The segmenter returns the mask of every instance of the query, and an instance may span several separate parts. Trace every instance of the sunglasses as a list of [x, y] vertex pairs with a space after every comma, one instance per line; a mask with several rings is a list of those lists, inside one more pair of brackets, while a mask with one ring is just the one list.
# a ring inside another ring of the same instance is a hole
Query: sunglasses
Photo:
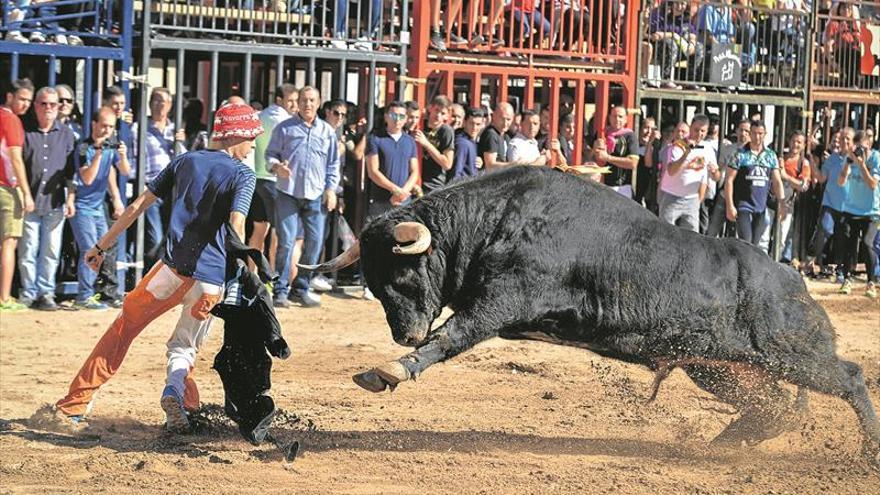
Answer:
[[40, 101], [42, 102], [38, 102], [38, 104], [44, 107], [54, 108], [55, 107], [59, 106], [59, 103], [57, 102], [50, 102]]
[[73, 103], [73, 99], [71, 98], [59, 98], [59, 102], [62, 104], [71, 104]]
[[343, 118], [347, 116], [347, 113], [345, 112], [340, 112], [336, 110], [333, 110], [332, 113], [337, 117]]
[[393, 113], [389, 114], [392, 120], [399, 121], [405, 120], [407, 118], [406, 114], [402, 113]]

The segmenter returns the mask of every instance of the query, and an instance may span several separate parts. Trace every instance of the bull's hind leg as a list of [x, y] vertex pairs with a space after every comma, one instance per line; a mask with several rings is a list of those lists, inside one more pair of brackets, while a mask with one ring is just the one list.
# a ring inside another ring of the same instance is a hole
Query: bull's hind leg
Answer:
[[711, 393], [721, 400], [735, 407], [741, 415], [732, 422], [713, 440], [713, 444], [720, 445], [745, 443], [756, 444], [775, 437], [792, 428], [795, 415], [791, 394], [780, 386], [766, 371], [755, 366], [741, 363], [727, 363], [716, 365], [686, 365], [682, 367], [691, 379], [701, 388]]
[[868, 390], [860, 367], [854, 363], [835, 358], [828, 366], [818, 366], [810, 370], [797, 370], [786, 378], [792, 382], [815, 391], [839, 397], [847, 401], [855, 411], [860, 423], [861, 429], [866, 441], [866, 452], [876, 460], [880, 460], [880, 423], [868, 394]]

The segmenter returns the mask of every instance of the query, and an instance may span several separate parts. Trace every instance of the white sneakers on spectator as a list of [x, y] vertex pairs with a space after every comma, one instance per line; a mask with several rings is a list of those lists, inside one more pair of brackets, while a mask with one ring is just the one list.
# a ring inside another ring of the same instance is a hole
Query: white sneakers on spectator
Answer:
[[363, 298], [364, 300], [373, 301], [376, 299], [372, 292], [370, 291], [368, 287], [365, 286], [364, 289]]
[[331, 291], [333, 287], [331, 282], [327, 278], [320, 274], [317, 274], [311, 279], [310, 284], [310, 290], [317, 292], [327, 292]]
[[330, 42], [330, 46], [335, 49], [342, 50], [346, 50], [348, 49], [348, 45], [344, 40], [337, 38], [333, 38]]
[[358, 40], [353, 46], [354, 50], [365, 51], [372, 51], [373, 47], [371, 42], [369, 38], [364, 36], [358, 38]]
[[23, 35], [20, 31], [9, 31], [7, 34], [5, 39], [8, 41], [12, 41], [22, 43], [27, 43], [29, 42], [28, 38]]
[[29, 41], [33, 43], [45, 43], [46, 39], [44, 35], [38, 31], [35, 31], [30, 34]]
[[299, 297], [300, 301], [304, 307], [317, 307], [321, 305], [321, 295], [311, 290], [302, 293]]

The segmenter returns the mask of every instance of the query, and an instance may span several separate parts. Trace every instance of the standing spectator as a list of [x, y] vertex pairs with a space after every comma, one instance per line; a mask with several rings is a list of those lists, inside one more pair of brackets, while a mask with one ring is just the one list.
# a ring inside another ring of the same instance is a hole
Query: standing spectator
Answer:
[[486, 115], [484, 109], [473, 107], [466, 111], [463, 127], [456, 131], [455, 141], [454, 164], [452, 171], [452, 180], [467, 177], [476, 177], [478, 168], [478, 150], [477, 139], [485, 124], [485, 119]]
[[880, 226], [880, 189], [877, 184], [880, 179], [880, 153], [866, 146], [864, 132], [858, 132], [853, 143], [847, 143], [846, 152], [847, 158], [837, 178], [838, 184], [848, 189], [842, 207], [841, 228], [836, 228], [834, 242], [838, 260], [842, 262], [844, 281], [839, 292], [845, 294], [850, 294], [852, 284], [850, 278], [853, 272], [857, 259], [859, 239], [863, 242], [868, 280], [865, 295], [872, 298], [877, 298], [877, 277], [874, 270], [878, 263], [877, 254], [873, 249], [874, 239]]
[[[276, 126], [290, 118], [298, 111], [298, 105], [299, 91], [291, 84], [285, 83], [276, 88], [274, 102], [259, 113], [263, 133], [256, 137], [254, 148], [256, 185], [249, 213], [254, 226], [248, 243], [250, 247], [263, 251], [266, 237], [272, 225], [277, 225], [276, 212], [276, 203], [277, 193], [276, 184], [277, 178], [267, 167], [266, 152], [270, 137]], [[273, 231], [268, 258], [271, 264], [275, 264], [275, 252], [277, 248], [277, 232]]]
[[54, 87], [57, 92], [59, 101], [58, 118], [58, 122], [67, 127], [73, 132], [76, 142], [80, 141], [83, 135], [82, 128], [80, 121], [81, 117], [75, 107], [74, 93], [71, 87], [65, 84], [59, 84]]
[[506, 102], [502, 102], [497, 106], [492, 115], [491, 122], [485, 129], [480, 136], [479, 141], [478, 151], [483, 163], [484, 169], [490, 171], [494, 169], [511, 165], [507, 160], [508, 150], [508, 143], [507, 132], [514, 119], [514, 111], [513, 106]]
[[788, 264], [793, 260], [794, 240], [792, 225], [795, 214], [795, 206], [801, 195], [809, 189], [811, 181], [811, 168], [810, 163], [805, 154], [806, 142], [806, 135], [800, 130], [793, 132], [789, 139], [789, 151], [781, 158], [780, 171], [783, 182], [784, 198], [784, 213], [780, 220], [780, 237], [782, 242], [781, 261]]
[[699, 218], [700, 206], [705, 195], [710, 173], [716, 176], [719, 174], [714, 151], [703, 144], [708, 131], [709, 118], [701, 114], [695, 116], [692, 120], [687, 141], [676, 141], [669, 147], [667, 164], [663, 171], [660, 184], [659, 211], [660, 219], [667, 223], [681, 227], [699, 233]]
[[19, 303], [41, 310], [53, 311], [58, 309], [55, 300], [55, 282], [61, 249], [64, 220], [73, 216], [75, 212], [73, 184], [75, 137], [70, 128], [58, 122], [59, 94], [53, 87], [43, 87], [36, 93], [34, 105], [36, 118], [25, 127], [24, 161], [35, 206], [34, 211], [25, 215], [23, 235], [18, 247], [21, 285]]
[[[810, 272], [816, 277], [820, 274], [829, 261], [840, 261], [839, 259], [827, 260], [825, 254], [827, 242], [841, 226], [842, 210], [847, 194], [846, 183], [841, 184], [838, 180], [847, 159], [847, 149], [853, 146], [855, 134], [853, 128], [844, 128], [834, 135], [833, 141], [837, 144], [830, 145], [833, 151], [818, 169], [811, 171], [816, 184], [825, 184], [818, 220], [809, 253]], [[842, 284], [845, 280], [842, 273], [838, 270], [839, 275], [838, 282]], [[835, 258], [835, 252], [831, 251], [831, 256]]]
[[367, 173], [370, 180], [368, 188], [368, 218], [374, 218], [393, 208], [407, 203], [414, 187], [418, 184], [419, 172], [416, 143], [414, 139], [402, 131], [406, 117], [405, 105], [395, 100], [387, 106], [384, 117], [385, 129], [376, 132], [368, 137], [366, 156]]
[[454, 130], [447, 124], [451, 103], [449, 99], [442, 95], [438, 95], [432, 100], [429, 110], [428, 129], [427, 134], [417, 128], [412, 134], [417, 144], [421, 147], [423, 155], [422, 162], [422, 180], [425, 193], [441, 188], [446, 184], [448, 171], [452, 169], [454, 149]]
[[540, 118], [537, 112], [533, 110], [524, 110], [521, 114], [521, 128], [520, 133], [510, 140], [508, 151], [508, 159], [511, 165], [530, 165], [541, 166], [547, 164], [549, 157], [549, 153], [542, 152], [539, 147], [536, 137], [540, 128]]
[[404, 131], [411, 134], [415, 131], [421, 129], [421, 119], [422, 113], [418, 103], [414, 101], [408, 101], [405, 103], [407, 114], [407, 119], [404, 126]]
[[575, 117], [573, 113], [566, 113], [560, 117], [559, 128], [559, 133], [560, 151], [567, 164], [572, 164], [574, 149], [577, 144], [575, 120]]
[[56, 417], [72, 428], [82, 427], [97, 392], [119, 369], [132, 342], [154, 319], [178, 305], [183, 305], [178, 321], [167, 344], [166, 386], [159, 401], [166, 414], [166, 428], [175, 432], [186, 431], [189, 425], [185, 409], [192, 410], [199, 406], [198, 390], [191, 375], [198, 349], [207, 337], [212, 321], [210, 310], [221, 298], [226, 275], [226, 238], [230, 229], [240, 239], [244, 238], [246, 217], [255, 182], [254, 173], [240, 162], [252, 149], [252, 141], [262, 130], [253, 109], [245, 105], [230, 105], [220, 108], [215, 116], [212, 137], [218, 149], [187, 153], [174, 160], [125, 211], [116, 224], [85, 253], [84, 260], [92, 269], [98, 269], [105, 249], [159, 197], [175, 196], [174, 209], [162, 260], [156, 264], [127, 297], [121, 312], [98, 342], [70, 385], [67, 395], [55, 403]]
[[108, 305], [100, 300], [100, 294], [95, 294], [95, 282], [98, 275], [87, 266], [84, 256], [109, 229], [104, 209], [104, 199], [109, 192], [112, 197], [114, 219], [123, 213], [124, 207], [117, 188], [110, 185], [116, 182], [117, 170], [130, 170], [125, 143], [113, 139], [113, 134], [116, 127], [116, 117], [113, 110], [103, 106], [93, 117], [91, 137], [80, 146], [78, 165], [76, 176], [76, 213], [71, 220], [73, 231], [80, 254], [78, 266], [78, 291], [75, 307], [82, 309], [101, 310], [108, 309]]
[[654, 147], [659, 145], [657, 128], [655, 118], [647, 117], [642, 122], [639, 138], [639, 162], [636, 174], [636, 187], [633, 198], [637, 203], [642, 204], [650, 211], [658, 212], [657, 197], [658, 176], [650, 156]]
[[[736, 221], [738, 238], [757, 246], [767, 225], [764, 218], [764, 214], [767, 207], [767, 201], [771, 186], [776, 197], [783, 197], [783, 190], [777, 155], [772, 150], [764, 145], [766, 130], [764, 124], [756, 121], [750, 124], [750, 144], [737, 152], [735, 159], [728, 166], [725, 190], [727, 205], [727, 217], [729, 221]], [[784, 214], [784, 205], [778, 205], [777, 215]]]
[[22, 235], [23, 225], [23, 216], [34, 210], [34, 204], [22, 157], [22, 150], [24, 143], [24, 130], [19, 117], [26, 113], [31, 104], [34, 89], [32, 83], [27, 79], [13, 80], [11, 85], [3, 84], [4, 103], [0, 108], [0, 244], [0, 301], [0, 312], [26, 310], [27, 307], [11, 298], [11, 289], [15, 266], [15, 253], [18, 240]]
[[207, 134], [208, 130], [206, 125], [202, 122], [202, 118], [204, 111], [204, 104], [197, 98], [189, 98], [186, 103], [182, 113], [185, 137], [184, 145], [187, 150], [193, 151], [207, 148], [209, 140]]
[[719, 167], [721, 174], [714, 204], [711, 211], [707, 228], [706, 235], [710, 237], [718, 237], [725, 233], [725, 227], [729, 228], [727, 232], [732, 233], [734, 228], [731, 224], [726, 226], [726, 209], [727, 205], [725, 192], [726, 172], [736, 158], [737, 152], [747, 146], [750, 141], [751, 120], [743, 120], [738, 123], [735, 133], [736, 143], [731, 143], [726, 140], [719, 149]]
[[135, 134], [132, 129], [133, 115], [128, 107], [125, 93], [119, 86], [110, 86], [104, 89], [102, 100], [102, 106], [110, 107], [113, 111], [117, 119], [117, 123], [116, 132], [118, 140], [124, 143], [129, 150], [135, 150], [134, 141]]
[[[304, 236], [303, 259], [304, 264], [315, 264], [322, 250], [327, 212], [335, 209], [337, 200], [336, 192], [340, 178], [340, 166], [336, 133], [330, 125], [316, 116], [320, 105], [320, 92], [316, 89], [307, 85], [300, 91], [297, 114], [277, 125], [273, 131], [265, 154], [268, 169], [279, 179], [277, 183], [276, 213], [278, 224], [278, 251], [276, 255], [276, 269], [281, 277], [274, 287], [274, 304], [278, 307], [289, 307], [288, 296], [291, 290], [288, 281], [291, 269], [291, 253], [299, 225], [302, 224]], [[320, 296], [310, 290], [311, 271], [300, 269], [294, 283], [294, 294], [306, 308], [320, 306]]]
[[[144, 167], [143, 173], [147, 182], [152, 182], [171, 161], [178, 149], [185, 151], [183, 144], [186, 137], [183, 129], [175, 131], [174, 125], [168, 117], [172, 106], [172, 96], [168, 89], [159, 87], [152, 90], [149, 103], [151, 113], [147, 124]], [[159, 258], [163, 243], [163, 239], [169, 219], [171, 204], [166, 205], [163, 198], [157, 198], [145, 213], [144, 251], [145, 255], [145, 269], [149, 269]]]
[[455, 132], [462, 127], [464, 122], [466, 112], [464, 107], [458, 103], [454, 103], [451, 105], [450, 116], [450, 120], [449, 124]]
[[629, 198], [633, 198], [632, 189], [632, 171], [637, 167], [639, 158], [638, 151], [638, 140], [632, 130], [627, 127], [627, 113], [625, 108], [621, 106], [615, 106], [608, 115], [608, 126], [605, 132], [604, 139], [600, 137], [594, 141], [595, 145], [594, 154], [595, 161], [602, 166], [609, 165], [612, 171], [604, 176], [604, 183], [619, 193]]

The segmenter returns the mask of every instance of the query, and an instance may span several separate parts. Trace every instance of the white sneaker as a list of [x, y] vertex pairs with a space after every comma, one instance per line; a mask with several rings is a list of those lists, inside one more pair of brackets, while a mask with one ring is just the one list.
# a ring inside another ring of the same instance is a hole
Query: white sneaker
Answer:
[[376, 299], [374, 295], [370, 290], [368, 287], [364, 287], [363, 298], [364, 300], [373, 301]]
[[82, 40], [79, 36], [75, 35], [68, 35], [67, 38], [69, 45], [74, 46], [80, 46], [84, 45]]
[[310, 284], [310, 290], [318, 292], [327, 292], [331, 291], [333, 287], [331, 282], [327, 278], [320, 274], [317, 274], [311, 279]]
[[27, 37], [23, 36], [20, 31], [9, 31], [7, 34], [5, 39], [8, 41], [11, 41], [23, 43], [28, 43], [29, 41]]
[[330, 41], [330, 46], [335, 49], [340, 50], [348, 50], [348, 44], [344, 41], [341, 39], [335, 38]]
[[299, 298], [303, 306], [308, 307], [317, 307], [321, 305], [321, 296], [317, 293], [311, 290], [309, 290], [301, 295]]
[[60, 34], [57, 34], [53, 37], [56, 44], [63, 45], [67, 45], [68, 41], [67, 37], [63, 34], [58, 33]]
[[354, 49], [360, 51], [373, 51], [373, 46], [369, 38], [363, 36], [358, 38], [358, 40], [353, 46]]
[[38, 31], [35, 31], [30, 34], [30, 39], [29, 37], [30, 42], [37, 43], [45, 43], [46, 39], [44, 35]]

